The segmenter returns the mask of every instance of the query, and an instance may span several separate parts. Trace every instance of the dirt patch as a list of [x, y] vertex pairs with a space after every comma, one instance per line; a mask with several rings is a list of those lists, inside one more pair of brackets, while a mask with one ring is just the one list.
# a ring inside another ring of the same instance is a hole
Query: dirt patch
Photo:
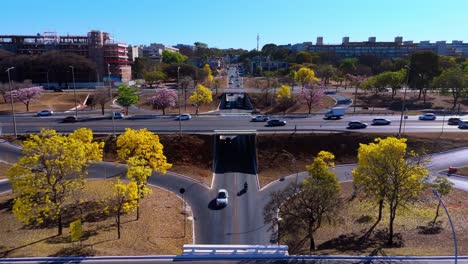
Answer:
[[[401, 243], [401, 247], [385, 247], [385, 229], [388, 225], [388, 212], [383, 216], [383, 220], [378, 226], [374, 236], [364, 242], [359, 241], [359, 237], [370, 227], [377, 216], [376, 206], [364, 200], [358, 199], [350, 200], [353, 190], [352, 183], [343, 183], [342, 188], [342, 196], [345, 202], [344, 206], [340, 211], [340, 215], [333, 225], [326, 224], [316, 232], [315, 239], [319, 249], [315, 254], [379, 255], [453, 255], [453, 242], [447, 216], [443, 212], [439, 217], [438, 230], [432, 233], [424, 232], [435, 215], [437, 201], [431, 190], [425, 190], [415, 202], [407, 208], [398, 211], [394, 229], [397, 234], [397, 241]], [[459, 255], [468, 255], [468, 228], [465, 224], [468, 211], [468, 202], [465, 198], [467, 193], [460, 190], [454, 190], [453, 193], [443, 198], [448, 208], [455, 225], [459, 248]], [[282, 234], [286, 236], [282, 240], [295, 239], [288, 236], [284, 227]], [[302, 247], [298, 252], [304, 254], [307, 249]]]
[[11, 165], [0, 161], [0, 180], [2, 179], [6, 179], [6, 172], [11, 166]]
[[464, 168], [459, 168], [456, 173], [458, 175], [468, 176], [468, 167], [462, 167]]
[[[36, 112], [45, 109], [51, 109], [55, 111], [65, 111], [71, 109], [75, 107], [75, 103], [73, 91], [66, 91], [58, 93], [52, 92], [46, 92], [42, 93], [41, 97], [37, 99], [30, 102], [29, 108], [29, 112]], [[5, 113], [11, 113], [11, 105], [8, 103], [6, 103], [2, 100], [0, 103], [0, 114]], [[93, 92], [81, 92], [77, 91], [77, 103], [83, 102], [87, 95]], [[26, 106], [22, 103], [18, 102], [14, 104], [15, 112], [26, 112]]]
[[[136, 213], [122, 217], [122, 236], [120, 240], [117, 239], [117, 232], [113, 218], [100, 214], [99, 200], [103, 198], [111, 189], [111, 181], [91, 180], [86, 183], [85, 198], [89, 201], [84, 209], [84, 220], [83, 228], [84, 240], [80, 243], [71, 243], [69, 239], [69, 231], [66, 227], [62, 236], [55, 236], [57, 231], [55, 227], [45, 227], [25, 226], [14, 217], [11, 211], [12, 201], [11, 193], [0, 195], [0, 232], [2, 238], [0, 242], [0, 257], [74, 256], [79, 255], [147, 255], [170, 254], [180, 254], [183, 244], [192, 242], [192, 225], [190, 221], [186, 221], [186, 230], [184, 238], [184, 214], [182, 210], [182, 202], [174, 194], [151, 186], [152, 193], [142, 200], [140, 220], [135, 221]], [[73, 220], [77, 216], [73, 216], [65, 221]]]
[[[213, 91], [213, 99], [212, 103], [206, 104], [201, 104], [199, 111], [200, 113], [212, 111], [217, 109], [220, 103], [220, 97], [222, 93], [215, 94]], [[181, 113], [186, 113], [195, 114], [196, 110], [196, 107], [190, 103], [189, 98], [188, 100], [190, 94], [187, 94], [187, 99], [185, 102], [185, 98], [181, 98]], [[155, 114], [159, 113], [162, 114], [162, 110], [158, 109], [153, 109], [152, 105], [148, 105], [144, 102], [149, 98], [154, 95], [148, 94], [140, 96], [140, 102], [137, 107], [148, 110], [155, 111]], [[165, 109], [165, 114], [179, 114], [179, 109], [177, 104], [175, 107]]]
[[[272, 114], [283, 113], [283, 109], [281, 109], [275, 105], [274, 98], [273, 89], [267, 97], [265, 93], [250, 93], [249, 96], [254, 108], [259, 110], [263, 113]], [[336, 103], [334, 99], [328, 96], [324, 96], [321, 101], [321, 104], [317, 104], [312, 106], [311, 112], [313, 113], [323, 109], [332, 107]], [[284, 111], [287, 113], [297, 113], [308, 114], [308, 108], [305, 104], [297, 102], [293, 102], [291, 106], [290, 106]]]
[[[305, 171], [305, 166], [312, 163], [313, 157], [317, 155], [319, 151], [324, 150], [332, 152], [336, 158], [336, 164], [357, 163], [357, 152], [360, 143], [370, 143], [376, 138], [381, 137], [394, 136], [396, 135], [351, 133], [349, 134], [301, 134], [289, 135], [285, 134], [269, 135], [259, 135], [257, 138], [257, 147], [258, 173], [261, 186], [285, 176], [293, 174], [298, 172]], [[440, 133], [419, 133], [407, 135], [409, 149], [421, 152], [433, 153], [468, 146], [465, 133], [447, 133], [440, 135]]]

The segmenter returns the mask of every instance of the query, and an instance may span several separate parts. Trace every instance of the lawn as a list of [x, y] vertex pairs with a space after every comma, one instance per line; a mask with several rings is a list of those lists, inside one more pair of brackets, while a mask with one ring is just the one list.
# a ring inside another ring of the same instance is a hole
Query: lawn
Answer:
[[1, 162], [0, 160], [0, 180], [2, 179], [6, 179], [6, 171], [12, 166], [8, 164], [7, 163], [3, 162]]
[[[83, 241], [80, 243], [70, 243], [69, 230], [65, 228], [62, 236], [56, 236], [57, 229], [53, 226], [42, 226], [24, 225], [14, 217], [11, 211], [12, 204], [11, 193], [0, 194], [0, 232], [2, 238], [0, 242], [0, 257], [57, 256], [90, 255], [102, 256], [107, 255], [139, 255], [180, 254], [184, 243], [192, 243], [192, 225], [190, 221], [186, 221], [186, 232], [184, 238], [184, 215], [182, 209], [182, 201], [173, 194], [164, 190], [155, 187], [151, 187], [153, 193], [142, 199], [140, 220], [135, 221], [135, 212], [122, 218], [122, 237], [118, 241], [116, 226], [113, 218], [102, 214], [102, 206], [99, 201], [110, 191], [111, 180], [88, 180], [85, 189], [85, 198], [88, 202], [84, 208]], [[76, 215], [65, 219], [66, 223], [77, 217]]]
[[[316, 232], [315, 237], [318, 250], [316, 254], [377, 255], [453, 255], [454, 251], [452, 238], [447, 216], [442, 210], [439, 218], [441, 230], [432, 234], [428, 234], [427, 223], [431, 221], [434, 217], [437, 204], [437, 200], [429, 189], [425, 190], [415, 202], [406, 209], [399, 210], [395, 224], [395, 231], [400, 239], [395, 239], [402, 246], [385, 247], [385, 229], [388, 225], [388, 213], [384, 214], [382, 222], [378, 226], [374, 236], [364, 242], [358, 242], [357, 238], [372, 225], [377, 216], [377, 206], [361, 198], [351, 199], [351, 195], [353, 191], [352, 183], [343, 183], [342, 188], [342, 195], [344, 202], [344, 207], [340, 209], [340, 213], [334, 224], [326, 224]], [[448, 208], [455, 226], [459, 248], [459, 255], [468, 255], [468, 228], [466, 224], [468, 212], [468, 202], [465, 198], [468, 193], [455, 189], [453, 193], [443, 198]], [[296, 237], [289, 237], [287, 233], [287, 227], [283, 227], [281, 242], [295, 241]], [[307, 242], [305, 247], [295, 250], [290, 246], [290, 254], [298, 253], [306, 254]]]

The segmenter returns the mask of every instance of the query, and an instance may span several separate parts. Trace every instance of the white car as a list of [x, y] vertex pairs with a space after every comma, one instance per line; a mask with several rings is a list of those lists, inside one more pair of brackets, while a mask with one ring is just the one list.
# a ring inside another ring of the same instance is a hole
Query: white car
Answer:
[[218, 192], [218, 194], [216, 200], [216, 205], [219, 206], [227, 206], [228, 202], [228, 193], [226, 189], [220, 189]]
[[38, 112], [37, 111], [37, 116], [49, 116], [53, 115], [53, 110], [47, 109], [46, 110], [42, 110]]
[[190, 120], [192, 118], [190, 114], [181, 114], [180, 116], [176, 116], [175, 120], [183, 120], [181, 121], [186, 120]]
[[252, 117], [251, 121], [254, 122], [265, 122], [269, 120], [268, 116], [262, 115], [258, 115], [254, 117]]
[[419, 116], [419, 120], [434, 120], [436, 119], [436, 115], [433, 113], [426, 113], [424, 114]]

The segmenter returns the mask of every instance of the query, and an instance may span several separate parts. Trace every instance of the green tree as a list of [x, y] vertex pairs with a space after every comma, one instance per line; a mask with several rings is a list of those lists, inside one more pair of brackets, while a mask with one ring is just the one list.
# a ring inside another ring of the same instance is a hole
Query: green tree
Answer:
[[442, 72], [440, 76], [434, 78], [431, 85], [434, 88], [439, 88], [442, 94], [448, 94], [452, 95], [453, 99], [453, 103], [452, 108], [453, 110], [455, 108], [460, 98], [468, 98], [468, 70], [463, 71], [458, 68], [452, 68]]
[[[341, 206], [340, 191], [340, 186], [335, 174], [328, 168], [333, 165], [334, 156], [331, 152], [321, 151], [309, 166], [305, 166], [310, 176], [305, 180], [303, 185], [297, 185], [293, 184], [281, 191], [272, 193], [271, 200], [264, 209], [264, 214], [265, 222], [275, 226], [281, 224], [281, 230], [288, 230], [291, 236], [302, 236], [306, 234], [297, 247], [301, 248], [305, 241], [309, 240], [309, 253], [315, 252], [315, 245], [314, 234], [322, 225], [325, 221], [331, 222], [337, 215]], [[279, 222], [278, 216], [283, 220]], [[298, 250], [292, 248], [293, 251]]]
[[416, 154], [407, 150], [406, 138], [401, 138], [389, 137], [385, 139], [377, 138], [374, 143], [364, 144], [360, 144], [358, 151], [358, 165], [352, 172], [355, 186], [365, 194], [367, 198], [375, 201], [378, 205], [378, 216], [377, 220], [364, 236], [364, 238], [368, 237], [381, 220], [384, 206], [386, 204], [389, 211], [388, 245], [392, 245], [394, 236], [394, 222], [397, 215], [398, 208], [406, 206], [410, 202], [417, 197], [423, 188], [423, 178], [429, 174], [425, 166], [425, 161]]
[[121, 106], [125, 107], [127, 115], [128, 113], [128, 108], [132, 105], [138, 103], [139, 99], [139, 97], [137, 93], [137, 89], [133, 87], [124, 84], [120, 84], [117, 88], [117, 98], [116, 102]]
[[39, 135], [30, 135], [28, 139], [23, 142], [23, 156], [6, 172], [12, 186], [14, 198], [13, 213], [20, 221], [29, 224], [42, 223], [46, 221], [57, 221], [58, 235], [62, 235], [63, 224], [62, 220], [64, 208], [74, 194], [82, 191], [84, 187], [84, 178], [87, 173], [87, 167], [93, 162], [102, 160], [103, 143], [92, 142], [93, 137], [91, 129], [81, 128], [68, 135], [58, 135], [55, 130], [42, 129]]
[[[447, 177], [437, 176], [432, 185], [433, 188], [438, 192], [440, 197], [445, 196], [451, 193], [452, 192], [454, 183], [453, 183], [446, 178]], [[438, 203], [435, 216], [432, 222], [432, 225], [434, 225], [439, 215], [439, 211], [441, 203], [441, 200], [438, 200]]]
[[153, 71], [146, 72], [144, 75], [144, 80], [150, 84], [150, 87], [153, 87], [153, 84], [155, 84], [160, 81], [163, 81], [167, 79], [167, 75], [162, 71], [154, 69]]
[[422, 95], [424, 95], [424, 104], [426, 100], [426, 93], [432, 79], [440, 74], [439, 63], [439, 56], [435, 53], [431, 51], [418, 51], [411, 54], [410, 65], [411, 68], [409, 79], [410, 87], [413, 87], [419, 89], [419, 93], [418, 100], [420, 100]]
[[211, 103], [213, 101], [212, 92], [206, 87], [200, 84], [198, 84], [189, 99], [191, 103], [196, 105], [196, 114], [198, 114], [200, 105], [207, 103]]
[[160, 142], [159, 137], [146, 129], [134, 130], [130, 128], [126, 128], [125, 132], [117, 138], [117, 152], [118, 160], [127, 162], [128, 168], [127, 173], [127, 177], [130, 181], [134, 181], [137, 185], [137, 189], [138, 197], [136, 201], [137, 203], [137, 221], [140, 215], [139, 206], [139, 201], [150, 191], [147, 187], [147, 180], [151, 175], [153, 170], [158, 172], [164, 174], [170, 169], [172, 165], [168, 163], [163, 151], [163, 146]]
[[329, 65], [319, 65], [317, 68], [317, 76], [321, 78], [326, 87], [332, 77], [336, 74], [336, 68], [331, 65], [327, 64]]
[[113, 190], [112, 194], [105, 198], [105, 202], [106, 206], [104, 212], [113, 216], [117, 227], [118, 240], [121, 238], [121, 216], [135, 211], [137, 207], [138, 189], [136, 183], [132, 181], [127, 184], [121, 183], [120, 179], [116, 179], [113, 185]]
[[172, 52], [167, 50], [164, 50], [162, 53], [163, 58], [162, 59], [163, 63], [170, 64], [179, 64], [183, 63], [187, 60], [187, 56], [181, 54], [176, 52]]

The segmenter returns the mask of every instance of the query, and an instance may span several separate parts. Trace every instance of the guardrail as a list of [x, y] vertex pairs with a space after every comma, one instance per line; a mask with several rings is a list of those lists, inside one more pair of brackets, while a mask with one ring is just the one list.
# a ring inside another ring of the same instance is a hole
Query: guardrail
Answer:
[[275, 258], [288, 256], [288, 246], [284, 245], [205, 245], [202, 244], [198, 245], [183, 245], [183, 252], [182, 256], [187, 257], [244, 257], [267, 258]]

